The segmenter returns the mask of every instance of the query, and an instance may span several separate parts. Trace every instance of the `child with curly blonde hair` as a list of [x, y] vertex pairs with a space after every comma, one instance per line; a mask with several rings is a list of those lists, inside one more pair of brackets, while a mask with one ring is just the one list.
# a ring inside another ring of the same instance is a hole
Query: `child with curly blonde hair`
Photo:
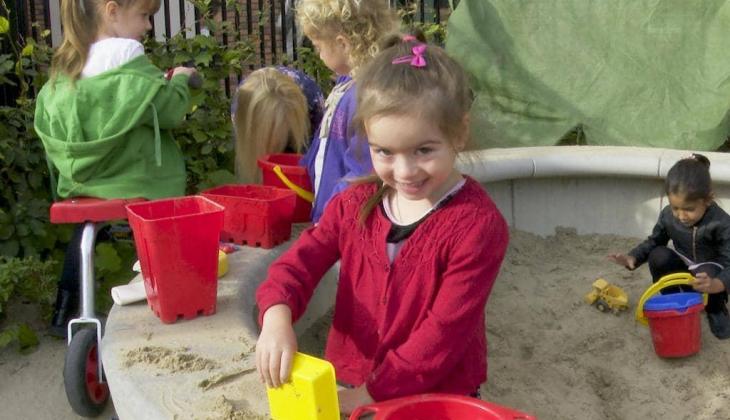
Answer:
[[312, 215], [312, 221], [317, 222], [331, 197], [346, 187], [348, 179], [370, 174], [372, 166], [366, 141], [359, 139], [351, 125], [356, 108], [356, 90], [352, 76], [357, 73], [358, 68], [378, 53], [378, 38], [397, 29], [397, 18], [385, 1], [343, 0], [299, 0], [296, 7], [297, 20], [304, 33], [312, 42], [326, 66], [337, 74], [337, 82], [326, 101], [325, 113], [321, 123], [302, 162], [307, 168], [315, 193]]

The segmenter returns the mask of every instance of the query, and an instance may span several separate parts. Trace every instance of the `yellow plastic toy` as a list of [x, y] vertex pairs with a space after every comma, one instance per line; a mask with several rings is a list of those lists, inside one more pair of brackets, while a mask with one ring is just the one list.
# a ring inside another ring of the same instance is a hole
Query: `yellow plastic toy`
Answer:
[[[647, 288], [639, 300], [635, 313], [636, 321], [648, 326], [648, 320], [644, 314], [643, 308], [646, 301], [661, 290], [667, 287], [683, 285], [691, 285], [695, 279], [690, 273], [674, 273], [662, 277], [658, 281]], [[703, 303], [707, 305], [707, 294], [703, 294]]]
[[593, 290], [585, 295], [584, 301], [590, 305], [595, 304], [595, 306], [599, 311], [604, 312], [610, 309], [615, 315], [620, 311], [628, 308], [628, 297], [626, 292], [620, 287], [610, 284], [604, 278], [600, 278], [593, 282]]
[[218, 258], [218, 262], [217, 277], [219, 278], [223, 276], [227, 273], [229, 268], [228, 263], [227, 255], [224, 251], [220, 250], [219, 249]]
[[340, 416], [334, 370], [333, 366], [327, 361], [301, 353], [296, 353], [294, 358], [290, 381], [278, 388], [267, 388], [267, 392], [271, 416], [275, 420], [339, 420]]

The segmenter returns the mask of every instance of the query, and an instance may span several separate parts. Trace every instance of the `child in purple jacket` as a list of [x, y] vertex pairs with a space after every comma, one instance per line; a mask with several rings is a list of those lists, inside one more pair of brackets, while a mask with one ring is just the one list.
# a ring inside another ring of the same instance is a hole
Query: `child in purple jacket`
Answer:
[[356, 91], [352, 76], [358, 68], [378, 52], [377, 42], [380, 37], [397, 29], [397, 19], [387, 3], [382, 1], [364, 2], [352, 0], [323, 1], [319, 0], [300, 0], [297, 5], [297, 18], [304, 33], [312, 42], [326, 66], [338, 75], [337, 83], [326, 100], [324, 116], [301, 163], [307, 167], [315, 195], [312, 214], [312, 222], [317, 222], [330, 198], [347, 186], [347, 180], [370, 174], [372, 170], [367, 141], [358, 137], [350, 125], [356, 109]]

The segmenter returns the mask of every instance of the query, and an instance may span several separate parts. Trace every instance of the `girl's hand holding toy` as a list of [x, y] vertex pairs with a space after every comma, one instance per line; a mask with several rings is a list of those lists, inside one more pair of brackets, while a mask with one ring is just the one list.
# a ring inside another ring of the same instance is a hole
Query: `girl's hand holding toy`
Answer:
[[702, 293], [709, 293], [707, 294], [719, 293], [725, 290], [725, 287], [722, 281], [717, 278], [708, 277], [707, 273], [701, 272], [696, 274], [695, 275], [695, 279], [692, 285], [695, 290]]
[[269, 387], [276, 388], [288, 381], [292, 367], [294, 355], [297, 351], [297, 340], [292, 324], [290, 308], [284, 304], [280, 304], [270, 307], [264, 314], [262, 328], [256, 347], [256, 365], [262, 382]]

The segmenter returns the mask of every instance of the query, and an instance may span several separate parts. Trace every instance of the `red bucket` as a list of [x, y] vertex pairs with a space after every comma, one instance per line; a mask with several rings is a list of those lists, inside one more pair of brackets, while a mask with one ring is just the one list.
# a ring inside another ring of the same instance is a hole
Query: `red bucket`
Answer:
[[128, 220], [133, 231], [136, 248], [142, 271], [148, 303], [153, 312], [165, 323], [173, 323], [179, 318], [191, 319], [201, 314], [208, 315], [216, 312], [218, 249], [220, 231], [223, 224], [223, 207], [202, 196], [190, 196], [137, 203], [127, 205]]
[[[267, 155], [257, 160], [257, 164], [262, 171], [262, 177], [264, 185], [291, 189], [295, 191], [297, 195], [293, 221], [296, 223], [303, 222], [307, 222], [311, 220], [312, 203], [311, 196], [312, 187], [305, 167], [299, 165], [302, 156], [298, 154], [288, 153], [274, 154]], [[277, 174], [276, 167], [280, 168], [279, 174]], [[306, 198], [307, 194], [311, 197]]]
[[648, 319], [653, 343], [656, 354], [661, 357], [672, 358], [689, 356], [699, 352], [701, 344], [701, 329], [700, 312], [704, 307], [701, 294], [697, 293], [674, 293], [676, 294], [658, 295], [647, 300], [644, 306], [644, 314]]
[[296, 200], [296, 194], [291, 190], [268, 186], [258, 185], [225, 185], [203, 191], [202, 195], [225, 207], [223, 228], [221, 232], [221, 239], [239, 244], [267, 248], [271, 248], [289, 239], [291, 235], [291, 227]]
[[537, 420], [533, 416], [508, 408], [474, 398], [464, 396], [447, 394], [422, 394], [390, 400], [359, 407], [350, 415], [349, 420], [358, 420], [364, 415], [374, 413], [374, 417], [367, 417], [373, 420], [466, 420]]

